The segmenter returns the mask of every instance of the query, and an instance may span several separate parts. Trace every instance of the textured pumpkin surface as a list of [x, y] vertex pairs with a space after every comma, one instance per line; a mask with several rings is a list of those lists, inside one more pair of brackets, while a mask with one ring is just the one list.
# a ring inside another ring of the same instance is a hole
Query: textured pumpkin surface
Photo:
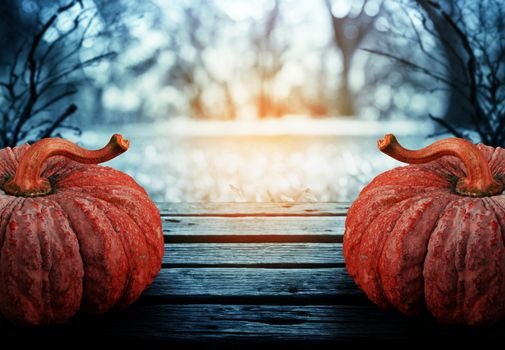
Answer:
[[[394, 307], [406, 314], [417, 314], [428, 309], [440, 322], [476, 325], [493, 323], [505, 315], [505, 195], [501, 194], [488, 197], [477, 198], [459, 195], [454, 192], [454, 180], [465, 176], [465, 168], [457, 157], [445, 156], [429, 163], [399, 167], [378, 176], [363, 190], [348, 212], [343, 249], [346, 265], [350, 275], [373, 302], [383, 308]], [[500, 179], [505, 173], [505, 149], [477, 145], [487, 158], [493, 175]]]
[[[12, 196], [0, 191], [0, 315], [16, 323], [33, 325], [66, 322], [80, 309], [86, 312], [100, 314], [115, 306], [124, 307], [135, 301], [159, 272], [163, 253], [163, 239], [159, 212], [144, 190], [128, 175], [108, 167], [81, 164], [60, 156], [49, 158], [43, 165], [42, 176], [51, 179], [53, 191], [47, 195], [30, 198]], [[30, 146], [26, 145], [12, 149], [8, 148], [0, 150], [0, 175], [4, 178], [15, 173], [20, 158]]]

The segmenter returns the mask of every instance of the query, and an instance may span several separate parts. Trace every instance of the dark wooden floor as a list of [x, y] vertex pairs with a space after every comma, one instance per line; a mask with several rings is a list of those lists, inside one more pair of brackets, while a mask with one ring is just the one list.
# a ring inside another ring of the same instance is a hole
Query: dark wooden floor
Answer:
[[279, 343], [295, 345], [324, 344], [345, 341], [382, 341], [386, 340], [427, 342], [445, 340], [462, 342], [505, 339], [505, 327], [503, 323], [490, 328], [473, 329], [440, 325], [427, 315], [416, 318], [407, 318], [394, 311], [383, 312], [370, 303], [346, 273], [341, 246], [347, 203], [301, 203], [267, 204], [229, 203], [225, 204], [160, 204], [166, 243], [162, 271], [153, 284], [135, 304], [125, 311], [113, 311], [100, 318], [78, 316], [70, 325], [32, 329], [18, 329], [4, 322], [0, 328], [0, 337], [4, 340], [22, 340], [39, 341], [61, 338], [85, 341], [122, 340], [149, 340], [160, 343], [209, 345]]

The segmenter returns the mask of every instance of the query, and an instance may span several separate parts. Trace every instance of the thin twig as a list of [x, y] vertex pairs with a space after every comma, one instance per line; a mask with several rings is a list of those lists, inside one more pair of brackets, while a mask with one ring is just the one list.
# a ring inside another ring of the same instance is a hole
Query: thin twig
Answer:
[[450, 133], [457, 137], [461, 138], [465, 138], [463, 134], [456, 129], [455, 127], [451, 126], [448, 122], [441, 118], [433, 116], [434, 115], [429, 114], [429, 118], [435, 122], [439, 124], [443, 127]]
[[69, 116], [73, 114], [77, 111], [77, 107], [75, 104], [71, 104], [59, 117], [54, 120], [50, 127], [47, 128], [44, 132], [41, 137], [42, 138], [50, 137], [53, 133]]
[[401, 64], [411, 68], [420, 72], [441, 82], [449, 86], [460, 93], [465, 96], [464, 92], [456, 85], [443, 76], [434, 73], [430, 70], [417, 64], [395, 55], [377, 50], [368, 48], [362, 48], [361, 50], [374, 54], [389, 58], [396, 61]]

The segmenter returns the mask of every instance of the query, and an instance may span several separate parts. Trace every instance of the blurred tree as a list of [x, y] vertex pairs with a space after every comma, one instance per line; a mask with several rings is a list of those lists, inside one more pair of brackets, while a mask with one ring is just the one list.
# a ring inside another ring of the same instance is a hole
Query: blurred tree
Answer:
[[[201, 119], [234, 119], [237, 113], [236, 106], [229, 80], [217, 72], [210, 63], [209, 56], [218, 44], [221, 37], [220, 33], [226, 26], [228, 19], [212, 1], [202, 1], [182, 8], [183, 19], [178, 25], [168, 28], [170, 39], [169, 45], [165, 48], [174, 54], [174, 63], [169, 67], [162, 84], [174, 87], [182, 92], [187, 103], [182, 108], [182, 113]], [[205, 97], [211, 92], [219, 97], [211, 99]]]
[[5, 69], [6, 64], [4, 64], [12, 59], [12, 52], [14, 52], [18, 49], [19, 43], [26, 40], [26, 33], [32, 32], [35, 28], [36, 23], [33, 18], [25, 14], [21, 6], [19, 6], [19, 1], [15, 0], [5, 0], [0, 2], [0, 33], [4, 33], [4, 35], [0, 35], [0, 46], [2, 49], [0, 52], [0, 61]]
[[[448, 118], [430, 115], [430, 118], [440, 125], [444, 131], [455, 136], [478, 140], [491, 146], [505, 146], [505, 35], [505, 2], [498, 0], [486, 0], [478, 1], [460, 0], [452, 2], [450, 8], [435, 1], [417, 0], [406, 3], [410, 10], [414, 10], [418, 24], [413, 23], [415, 36], [414, 40], [423, 53], [428, 65], [419, 63], [396, 53], [373, 50], [369, 51], [392, 59], [404, 66], [429, 76], [451, 92], [451, 96], [458, 94], [458, 98], [451, 98], [450, 102], [465, 100], [461, 118], [455, 119], [449, 114]], [[445, 55], [442, 59], [435, 51], [428, 49], [428, 41], [438, 43]], [[436, 86], [428, 89], [432, 91], [441, 88]], [[447, 111], [453, 111], [456, 107], [450, 106]]]
[[[337, 106], [337, 114], [344, 116], [353, 116], [356, 114], [355, 97], [350, 86], [350, 73], [354, 57], [361, 45], [369, 34], [374, 31], [374, 23], [381, 11], [382, 5], [382, 1], [377, 0], [349, 1], [345, 3], [336, 3], [331, 0], [325, 0], [326, 6], [331, 19], [335, 47], [339, 50], [342, 62], [342, 67], [340, 77], [340, 85], [337, 94], [336, 102]], [[344, 5], [347, 6], [347, 10], [342, 12], [339, 7]], [[339, 8], [338, 16], [335, 12], [336, 8]]]
[[[273, 0], [270, 7], [262, 18], [247, 17], [239, 23], [235, 22], [213, 1], [199, 1], [186, 6], [181, 6], [182, 19], [176, 24], [167, 26], [171, 43], [160, 51], [169, 50], [174, 56], [174, 62], [169, 66], [162, 85], [175, 87], [186, 102], [177, 112], [201, 119], [235, 119], [239, 113], [239, 108], [246, 109], [250, 103], [255, 108], [258, 118], [284, 115], [287, 110], [287, 101], [282, 101], [276, 97], [275, 85], [277, 76], [282, 70], [285, 60], [284, 55], [289, 47], [287, 42], [279, 40], [275, 35], [281, 16], [280, 0]], [[249, 96], [238, 102], [237, 89], [242, 91], [246, 90]], [[228, 62], [234, 62], [225, 67], [218, 59], [231, 57]], [[239, 36], [233, 26], [241, 27], [245, 35]]]
[[69, 2], [53, 9], [51, 14], [38, 18], [32, 36], [26, 41], [21, 40], [17, 49], [11, 52], [12, 56], [10, 62], [4, 66], [5, 75], [4, 80], [0, 82], [0, 111], [2, 118], [2, 123], [0, 129], [0, 147], [11, 146], [58, 134], [58, 130], [65, 129], [80, 130], [64, 122], [78, 109], [74, 103], [64, 103], [68, 98], [78, 93], [78, 81], [70, 79], [74, 74], [82, 69], [99, 61], [114, 56], [113, 52], [107, 52], [81, 60], [79, 54], [93, 21], [93, 15], [83, 7], [82, 2], [77, 0]]
[[[106, 106], [105, 99], [106, 93], [111, 90], [122, 91], [138, 84], [138, 79], [151, 71], [156, 66], [163, 48], [162, 46], [151, 51], [138, 50], [143, 41], [150, 39], [137, 35], [135, 31], [135, 25], [141, 24], [150, 30], [161, 30], [162, 12], [157, 4], [150, 0], [93, 0], [96, 8], [97, 15], [101, 21], [102, 27], [99, 33], [93, 39], [92, 45], [103, 49], [121, 53], [116, 59], [107, 61], [111, 63], [97, 68], [95, 72], [90, 70], [87, 76], [94, 81], [83, 89], [87, 96], [87, 113], [94, 122], [114, 124], [120, 122], [133, 122], [152, 121], [156, 116], [151, 115], [151, 111], [144, 110], [149, 101], [144, 101], [130, 108], [117, 109], [117, 106]], [[139, 96], [140, 100], [146, 96]], [[135, 91], [136, 96], [141, 94]]]
[[354, 91], [356, 104], [359, 108], [358, 114], [367, 118], [384, 120], [425, 118], [428, 113], [433, 113], [437, 114], [445, 108], [446, 91], [435, 91], [431, 94], [427, 93], [426, 87], [434, 84], [433, 78], [414, 72], [395, 61], [383, 56], [369, 53], [373, 51], [394, 52], [401, 53], [405, 60], [418, 60], [425, 64], [429, 59], [423, 55], [423, 48], [432, 55], [441, 54], [442, 50], [436, 43], [430, 43], [429, 47], [418, 48], [416, 42], [418, 34], [413, 27], [415, 20], [400, 1], [391, 2], [383, 1], [380, 13], [375, 20], [374, 30], [370, 32], [362, 46], [355, 55], [354, 69], [358, 68], [364, 76], [363, 83]]
[[275, 36], [275, 30], [279, 25], [281, 13], [280, 0], [275, 0], [271, 9], [267, 11], [264, 21], [261, 25], [252, 25], [250, 34], [252, 50], [255, 54], [252, 68], [252, 72], [257, 78], [259, 82], [256, 105], [257, 107], [257, 117], [262, 118], [270, 116], [282, 116], [285, 112], [280, 103], [276, 100], [274, 88], [274, 82], [276, 77], [284, 66], [284, 56], [289, 46], [287, 42], [279, 42]]
[[[459, 85], [459, 80], [466, 75], [466, 71], [465, 66], [461, 64], [461, 57], [465, 57], [465, 50], [460, 39], [447, 20], [446, 21], [442, 13], [432, 6], [428, 1], [416, 1], [426, 15], [426, 18], [420, 18], [423, 22], [422, 30], [429, 31], [441, 39], [439, 41], [442, 56], [440, 59], [447, 61], [443, 65], [446, 71], [447, 79], [455, 85]], [[458, 91], [451, 86], [447, 86], [448, 96], [447, 108], [444, 114], [443, 119], [448, 122], [460, 126], [468, 125], [471, 121], [466, 111], [472, 108], [468, 100], [459, 94]], [[451, 1], [446, 1], [439, 4], [450, 17], [457, 16], [457, 10], [456, 3]], [[423, 33], [413, 25], [412, 25], [419, 42]], [[432, 27], [429, 26], [428, 20], [432, 22]], [[430, 56], [434, 57], [433, 52]]]

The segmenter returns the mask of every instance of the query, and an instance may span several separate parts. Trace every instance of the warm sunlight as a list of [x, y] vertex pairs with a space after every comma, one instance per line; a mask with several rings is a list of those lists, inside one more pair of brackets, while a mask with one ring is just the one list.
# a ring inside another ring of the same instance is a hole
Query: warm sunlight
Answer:
[[[413, 121], [383, 122], [368, 122], [338, 118], [315, 120], [306, 117], [294, 116], [281, 119], [270, 119], [258, 121], [193, 121], [182, 118], [140, 129], [134, 125], [118, 129], [125, 135], [129, 135], [132, 142], [128, 162], [120, 157], [110, 162], [112, 166], [122, 169], [133, 176], [144, 186], [150, 188], [153, 199], [165, 201], [207, 201], [218, 202], [235, 201], [239, 202], [320, 201], [347, 200], [356, 196], [361, 188], [377, 173], [392, 167], [398, 163], [378, 152], [375, 141], [387, 132], [394, 132], [407, 145], [415, 148], [425, 143], [424, 137], [433, 131], [429, 125]], [[98, 146], [106, 133], [103, 129], [85, 132], [82, 137], [83, 142], [90, 147]]]

